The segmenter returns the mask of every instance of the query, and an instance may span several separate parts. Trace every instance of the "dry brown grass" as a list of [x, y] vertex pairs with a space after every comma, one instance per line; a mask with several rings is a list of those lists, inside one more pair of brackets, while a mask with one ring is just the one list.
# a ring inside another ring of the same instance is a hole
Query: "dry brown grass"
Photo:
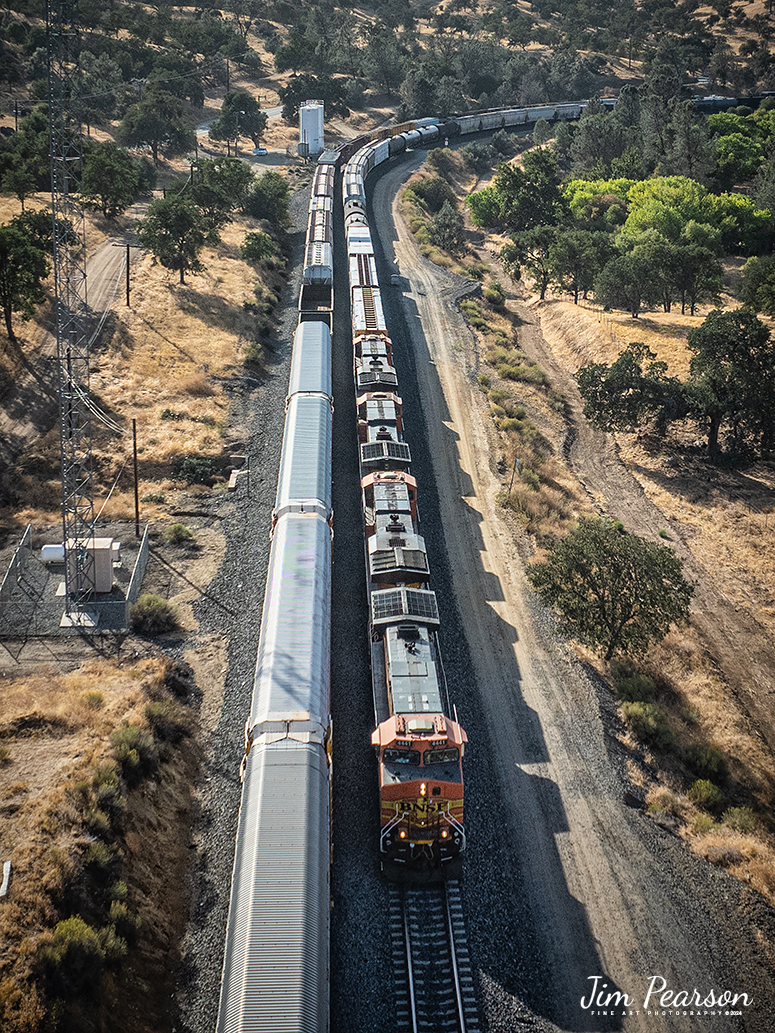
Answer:
[[[37, 943], [42, 933], [71, 912], [62, 912], [63, 895], [83, 866], [82, 854], [94, 837], [89, 834], [77, 801], [76, 783], [89, 783], [94, 767], [112, 757], [111, 733], [125, 721], [146, 727], [145, 706], [150, 698], [163, 698], [164, 660], [150, 659], [121, 666], [115, 661], [91, 660], [67, 674], [43, 671], [31, 677], [4, 678], [0, 698], [0, 741], [8, 748], [9, 760], [0, 766], [0, 858], [13, 862], [9, 895], [0, 909], [0, 1029], [31, 1032], [43, 1027], [29, 1023], [30, 1014], [41, 1016], [44, 998], [36, 984], [33, 968]], [[148, 843], [148, 832], [173, 818], [176, 822], [187, 806], [190, 775], [175, 755], [158, 775], [158, 792], [147, 802], [143, 792], [128, 793], [125, 821], [124, 861], [120, 877], [127, 883], [132, 910], [145, 912], [144, 936], [151, 942], [167, 938], [167, 949], [175, 949], [169, 933], [181, 925], [181, 913], [170, 914], [168, 896], [177, 899], [181, 891], [178, 853], [186, 854], [185, 844], [154, 840], [154, 865], [168, 865], [170, 871], [150, 879], [144, 869], [148, 862], [132, 847], [136, 840]], [[121, 996], [122, 972], [109, 979], [109, 992]], [[160, 895], [164, 879], [177, 881]], [[127, 967], [144, 964], [129, 957]]]

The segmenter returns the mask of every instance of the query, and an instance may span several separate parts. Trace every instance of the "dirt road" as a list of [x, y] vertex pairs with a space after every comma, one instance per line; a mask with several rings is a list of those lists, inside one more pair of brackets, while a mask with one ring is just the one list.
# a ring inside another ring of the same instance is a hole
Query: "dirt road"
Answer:
[[[746, 892], [730, 878], [688, 854], [678, 840], [628, 804], [620, 748], [609, 732], [616, 723], [614, 703], [595, 687], [572, 656], [552, 640], [550, 622], [533, 605], [510, 529], [494, 499], [502, 486], [491, 464], [491, 420], [476, 381], [474, 339], [450, 300], [461, 285], [422, 258], [396, 209], [395, 192], [421, 157], [387, 171], [375, 187], [374, 208], [388, 264], [395, 257], [408, 284], [405, 305], [455, 596], [463, 619], [479, 712], [463, 722], [484, 729], [504, 813], [489, 816], [502, 824], [504, 856], [478, 858], [503, 885], [502, 908], [521, 906], [509, 884], [510, 863], [520, 868], [521, 886], [538, 938], [548, 992], [544, 1016], [564, 1029], [655, 1029], [655, 1020], [642, 1005], [650, 978], [662, 976], [671, 989], [748, 991], [761, 1004], [740, 1018], [660, 1014], [658, 1029], [766, 1029], [775, 986], [757, 939], [760, 930], [742, 921], [738, 909], [746, 906]], [[634, 1005], [603, 1016], [581, 1005], [596, 975], [604, 975], [608, 993], [617, 989], [631, 998]], [[485, 932], [471, 931], [484, 985], [499, 985], [496, 960], [487, 953]], [[509, 992], [501, 983], [495, 997]]]
[[[23, 452], [55, 426], [58, 409], [58, 389], [56, 355], [57, 346], [55, 326], [40, 328], [40, 342], [35, 352], [24, 359], [24, 370], [3, 398], [0, 410], [0, 468], [11, 469]], [[121, 239], [117, 237], [105, 240], [87, 260], [87, 324], [89, 336], [94, 336], [100, 327], [102, 317], [117, 299], [123, 300], [125, 260], [126, 250]]]

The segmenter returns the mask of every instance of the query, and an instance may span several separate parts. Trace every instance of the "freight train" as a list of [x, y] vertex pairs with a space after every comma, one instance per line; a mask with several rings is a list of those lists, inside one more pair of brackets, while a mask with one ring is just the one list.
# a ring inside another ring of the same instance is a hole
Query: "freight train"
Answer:
[[[242, 788], [217, 1027], [218, 1033], [325, 1033], [328, 1029], [331, 728], [330, 699], [332, 329], [333, 325], [333, 225], [336, 176], [341, 173], [348, 255], [366, 559], [369, 584], [371, 646], [376, 727], [371, 740], [379, 755], [381, 808], [380, 853], [387, 875], [443, 876], [455, 870], [464, 848], [462, 761], [466, 735], [448, 704], [437, 640], [439, 618], [418, 521], [417, 492], [408, 445], [403, 441], [403, 413], [366, 213], [365, 180], [374, 167], [410, 148], [432, 146], [463, 135], [581, 116], [585, 101], [472, 113], [445, 120], [425, 119], [376, 131], [320, 156], [312, 183], [297, 329], [295, 333], [267, 581], [250, 712], [246, 725]], [[739, 103], [711, 98], [713, 111]]]

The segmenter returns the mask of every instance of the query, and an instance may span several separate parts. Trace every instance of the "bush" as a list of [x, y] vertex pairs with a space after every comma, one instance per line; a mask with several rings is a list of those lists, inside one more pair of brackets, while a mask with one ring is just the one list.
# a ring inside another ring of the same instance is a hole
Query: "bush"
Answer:
[[82, 696], [84, 702], [89, 709], [98, 710], [104, 706], [104, 698], [102, 693], [97, 691], [85, 693], [83, 697]]
[[145, 709], [145, 715], [151, 726], [156, 737], [166, 742], [177, 743], [183, 738], [191, 734], [191, 718], [188, 712], [178, 704], [170, 700], [163, 700], [149, 703]]
[[69, 999], [94, 993], [100, 985], [105, 959], [105, 953], [99, 932], [79, 917], [74, 916], [57, 923], [52, 933], [42, 941], [39, 951], [39, 957], [48, 975], [53, 996]]
[[484, 297], [494, 308], [503, 308], [505, 301], [505, 294], [501, 285], [498, 281], [494, 281], [484, 292]]
[[690, 800], [698, 807], [704, 810], [711, 811], [717, 810], [720, 806], [722, 798], [720, 790], [710, 780], [702, 779], [694, 782], [690, 788], [688, 794]]
[[176, 522], [164, 528], [163, 535], [164, 542], [175, 545], [186, 542], [193, 541], [195, 537], [192, 531], [182, 523]]
[[486, 392], [489, 390], [491, 383], [491, 377], [486, 374], [481, 374], [478, 378], [478, 383], [481, 389]]
[[733, 807], [724, 812], [721, 819], [724, 824], [736, 831], [740, 833], [751, 833], [754, 829], [756, 825], [756, 819], [751, 807]]
[[153, 773], [158, 765], [158, 754], [152, 738], [149, 734], [138, 726], [125, 722], [111, 736], [111, 742], [122, 774], [128, 785], [133, 787], [139, 784], [144, 777]]
[[139, 924], [139, 918], [129, 908], [124, 901], [114, 900], [110, 903], [109, 919], [118, 937], [130, 944], [136, 941]]
[[3, 744], [0, 744], [0, 764], [4, 765], [10, 762], [11, 756], [11, 752], [9, 747]]
[[457, 200], [454, 191], [447, 181], [439, 176], [432, 176], [413, 183], [409, 189], [431, 212], [435, 214], [440, 212], [446, 201], [453, 209], [457, 209]]
[[140, 634], [153, 636], [174, 630], [179, 627], [176, 608], [166, 600], [156, 595], [148, 593], [140, 596], [138, 600], [130, 609], [130, 622], [134, 631]]
[[243, 259], [253, 264], [258, 264], [278, 257], [279, 253], [276, 243], [268, 233], [258, 231], [248, 233], [240, 249]]
[[668, 724], [665, 712], [655, 704], [636, 702], [629, 703], [625, 702], [623, 706], [626, 721], [633, 735], [639, 742], [650, 745], [660, 749], [666, 749], [673, 742], [673, 734]]
[[615, 661], [611, 666], [612, 681], [616, 692], [623, 701], [630, 702], [652, 702], [656, 693], [656, 684], [650, 676], [637, 670], [629, 661]]
[[98, 807], [111, 818], [111, 823], [115, 823], [122, 815], [125, 809], [126, 803], [116, 765], [110, 761], [96, 767], [92, 780], [92, 789]]
[[706, 835], [716, 829], [716, 824], [711, 816], [706, 813], [701, 813], [696, 816], [692, 825], [693, 831], [699, 835]]
[[165, 494], [161, 492], [153, 492], [142, 496], [141, 501], [147, 503], [163, 504], [165, 501]]
[[216, 471], [216, 460], [212, 457], [186, 454], [175, 456], [171, 462], [173, 479], [182, 480], [189, 484], [206, 484], [211, 480]]
[[693, 744], [685, 749], [684, 758], [688, 766], [701, 778], [723, 783], [728, 776], [728, 766], [726, 756], [717, 749], [706, 744]]
[[683, 814], [684, 807], [679, 797], [668, 790], [661, 790], [649, 804], [647, 810], [650, 814], [667, 813], [679, 818]]

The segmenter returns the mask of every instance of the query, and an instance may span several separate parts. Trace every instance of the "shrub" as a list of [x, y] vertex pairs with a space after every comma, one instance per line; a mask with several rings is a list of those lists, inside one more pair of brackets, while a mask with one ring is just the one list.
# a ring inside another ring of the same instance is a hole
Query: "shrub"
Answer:
[[240, 249], [243, 259], [253, 264], [257, 264], [277, 257], [279, 253], [276, 243], [270, 235], [264, 232], [259, 231], [248, 233]]
[[140, 596], [136, 603], [130, 609], [130, 622], [134, 631], [140, 634], [153, 636], [174, 630], [179, 627], [176, 608], [166, 600], [156, 595], [148, 593]]
[[82, 696], [84, 702], [89, 709], [98, 710], [104, 706], [104, 698], [102, 693], [97, 691], [85, 693], [83, 697]]
[[439, 176], [432, 176], [413, 183], [409, 189], [433, 214], [440, 212], [446, 201], [453, 209], [457, 209], [457, 200], [454, 191], [448, 182]]
[[112, 823], [116, 822], [124, 812], [126, 803], [116, 765], [110, 761], [96, 767], [92, 780], [92, 788], [98, 807], [109, 816]]
[[87, 828], [93, 835], [105, 838], [109, 836], [111, 832], [111, 823], [109, 817], [100, 807], [91, 806], [86, 809], [84, 816], [85, 823]]
[[184, 481], [189, 484], [197, 483], [204, 484], [209, 482], [216, 472], [216, 463], [214, 457], [185, 454], [173, 457], [171, 465], [173, 478]]
[[149, 493], [141, 497], [141, 501], [145, 503], [150, 503], [163, 504], [165, 501], [165, 494], [160, 492], [155, 493]]
[[667, 748], [673, 742], [673, 734], [668, 724], [665, 712], [655, 704], [636, 702], [624, 702], [623, 707], [626, 721], [635, 738], [640, 742], [661, 749]]
[[478, 378], [478, 382], [481, 389], [486, 392], [489, 390], [491, 383], [491, 377], [486, 374], [481, 374]]
[[196, 397], [210, 397], [216, 394], [216, 388], [210, 383], [204, 373], [198, 372], [185, 378], [180, 385], [181, 390], [190, 395]]
[[11, 752], [9, 747], [3, 744], [0, 744], [0, 764], [4, 765], [10, 762], [11, 756]]
[[615, 691], [622, 700], [628, 702], [652, 702], [656, 693], [656, 682], [648, 675], [639, 671], [628, 661], [615, 661], [611, 666], [611, 673]]
[[149, 734], [138, 726], [124, 722], [111, 736], [111, 743], [123, 776], [129, 786], [135, 786], [156, 769], [158, 762], [158, 754], [152, 738]]
[[186, 526], [178, 521], [164, 528], [163, 537], [164, 541], [170, 544], [179, 544], [186, 542], [193, 541], [195, 537], [192, 531]]
[[692, 825], [693, 831], [699, 835], [705, 835], [715, 830], [717, 826], [712, 817], [708, 813], [701, 812], [696, 817]]
[[494, 308], [502, 308], [505, 302], [505, 293], [501, 285], [498, 281], [494, 281], [484, 292], [484, 297]]
[[139, 924], [139, 918], [129, 908], [125, 902], [113, 899], [110, 905], [109, 920], [117, 935], [126, 942], [132, 944], [136, 941]]
[[720, 790], [710, 780], [702, 779], [694, 782], [690, 788], [688, 794], [690, 800], [698, 807], [708, 811], [715, 811], [720, 807], [722, 796]]
[[740, 833], [749, 833], [753, 831], [756, 825], [756, 819], [751, 807], [733, 807], [724, 812], [721, 819], [724, 824], [736, 831]]
[[94, 993], [100, 984], [105, 958], [105, 953], [99, 932], [79, 917], [74, 916], [57, 923], [52, 933], [42, 940], [39, 950], [39, 957], [47, 973], [53, 996], [69, 999]]
[[706, 744], [692, 744], [684, 751], [684, 758], [688, 766], [702, 779], [714, 780], [718, 782], [724, 782], [728, 776], [728, 766], [726, 757], [722, 752], [715, 748]]
[[145, 709], [145, 715], [151, 726], [156, 737], [166, 742], [177, 743], [183, 738], [191, 734], [191, 718], [188, 712], [178, 704], [170, 700], [150, 702]]
[[668, 790], [661, 790], [648, 805], [647, 812], [654, 814], [662, 812], [678, 817], [682, 815], [684, 808], [680, 798]]

